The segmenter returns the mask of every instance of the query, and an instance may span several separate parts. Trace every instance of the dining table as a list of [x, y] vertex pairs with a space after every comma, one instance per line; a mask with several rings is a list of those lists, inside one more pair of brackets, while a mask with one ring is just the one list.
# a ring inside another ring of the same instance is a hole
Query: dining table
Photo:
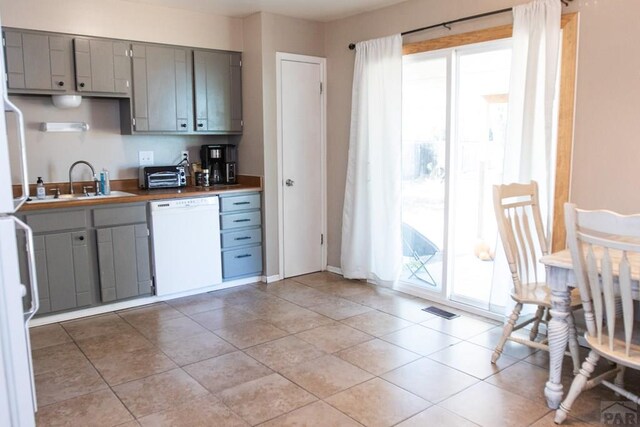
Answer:
[[[569, 248], [540, 257], [540, 262], [546, 266], [547, 272], [547, 282], [551, 292], [551, 307], [550, 311], [551, 318], [548, 323], [549, 367], [549, 378], [545, 385], [544, 392], [548, 407], [552, 409], [558, 409], [564, 395], [563, 386], [561, 382], [564, 355], [568, 344], [577, 345], [576, 340], [569, 340], [569, 335], [575, 333], [575, 329], [569, 327], [571, 310], [570, 303], [572, 289], [576, 287], [577, 283], [573, 268], [572, 258]], [[629, 252], [628, 257], [632, 272], [633, 286], [632, 296], [636, 300], [640, 300], [640, 254]], [[611, 256], [614, 266], [617, 266], [622, 253], [615, 251], [611, 251]], [[598, 258], [602, 258], [602, 250], [594, 247], [594, 255]], [[614, 267], [614, 275], [618, 273]]]

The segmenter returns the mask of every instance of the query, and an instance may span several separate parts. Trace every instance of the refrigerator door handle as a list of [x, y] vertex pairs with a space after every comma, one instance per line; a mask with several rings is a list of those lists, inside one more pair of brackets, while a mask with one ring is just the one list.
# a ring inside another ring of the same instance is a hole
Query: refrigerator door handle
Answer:
[[[12, 217], [17, 227], [25, 232], [27, 251], [28, 269], [30, 288], [31, 301], [29, 310], [24, 313], [24, 320], [27, 348], [28, 354], [31, 355], [31, 350], [29, 328], [29, 322], [35, 314], [39, 308], [39, 299], [37, 283], [34, 246], [33, 239], [33, 233], [30, 227], [16, 217]], [[37, 410], [37, 403], [32, 358], [29, 356], [29, 365], [32, 390], [33, 407]]]
[[33, 237], [33, 232], [29, 226], [17, 218], [13, 217], [17, 227], [21, 229], [25, 232], [26, 238], [29, 281], [30, 281], [30, 289], [31, 301], [30, 308], [24, 314], [25, 318], [25, 322], [28, 322], [35, 314], [39, 308], [39, 300], [37, 282], [35, 260]]
[[24, 119], [23, 115], [19, 108], [9, 100], [7, 93], [4, 93], [4, 111], [14, 113], [16, 118], [18, 129], [18, 139], [21, 167], [21, 196], [14, 200], [14, 212], [18, 210], [21, 205], [29, 198], [29, 186], [27, 166]]

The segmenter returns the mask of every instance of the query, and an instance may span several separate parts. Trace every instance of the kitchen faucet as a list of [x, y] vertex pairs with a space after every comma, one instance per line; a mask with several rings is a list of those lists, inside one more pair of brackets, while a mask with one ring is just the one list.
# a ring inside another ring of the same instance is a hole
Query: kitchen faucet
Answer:
[[87, 165], [90, 169], [93, 177], [94, 182], [95, 196], [99, 195], [99, 188], [97, 179], [94, 167], [88, 162], [83, 160], [80, 160], [75, 162], [70, 166], [69, 171], [69, 194], [74, 194], [72, 175], [73, 169], [79, 164], [83, 164]]

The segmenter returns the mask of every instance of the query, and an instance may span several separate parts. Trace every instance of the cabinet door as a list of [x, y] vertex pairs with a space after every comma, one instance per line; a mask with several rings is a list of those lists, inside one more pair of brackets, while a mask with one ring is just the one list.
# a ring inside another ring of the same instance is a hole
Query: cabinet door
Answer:
[[129, 55], [129, 44], [125, 42], [92, 39], [76, 38], [74, 42], [74, 52], [76, 76], [76, 88], [78, 92], [129, 94], [131, 67]]
[[6, 52], [7, 85], [9, 89], [20, 89], [38, 91], [44, 91], [49, 93], [64, 92], [69, 90], [71, 80], [70, 65], [70, 39], [62, 36], [8, 30], [3, 33]]
[[133, 117], [135, 121], [134, 130], [139, 131], [164, 132], [188, 132], [188, 127], [190, 96], [190, 85], [189, 72], [187, 64], [187, 50], [168, 47], [133, 44]]
[[83, 231], [56, 233], [34, 236], [35, 255], [40, 299], [44, 309], [39, 312], [53, 311], [52, 312], [91, 305], [92, 276], [87, 241], [87, 231]]
[[242, 104], [241, 81], [241, 57], [239, 53], [195, 50], [194, 55], [194, 76], [196, 119], [195, 131], [200, 132], [208, 132], [221, 133], [242, 131]]
[[130, 225], [98, 229], [97, 233], [101, 302], [108, 302], [143, 295], [151, 294], [151, 274], [148, 233], [146, 224]]

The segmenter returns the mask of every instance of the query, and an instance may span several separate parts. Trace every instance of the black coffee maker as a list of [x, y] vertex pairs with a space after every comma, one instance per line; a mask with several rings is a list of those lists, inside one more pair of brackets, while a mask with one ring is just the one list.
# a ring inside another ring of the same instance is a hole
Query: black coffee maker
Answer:
[[202, 145], [200, 154], [202, 168], [210, 170], [210, 183], [214, 185], [219, 184], [236, 184], [236, 172], [237, 150], [234, 145]]

